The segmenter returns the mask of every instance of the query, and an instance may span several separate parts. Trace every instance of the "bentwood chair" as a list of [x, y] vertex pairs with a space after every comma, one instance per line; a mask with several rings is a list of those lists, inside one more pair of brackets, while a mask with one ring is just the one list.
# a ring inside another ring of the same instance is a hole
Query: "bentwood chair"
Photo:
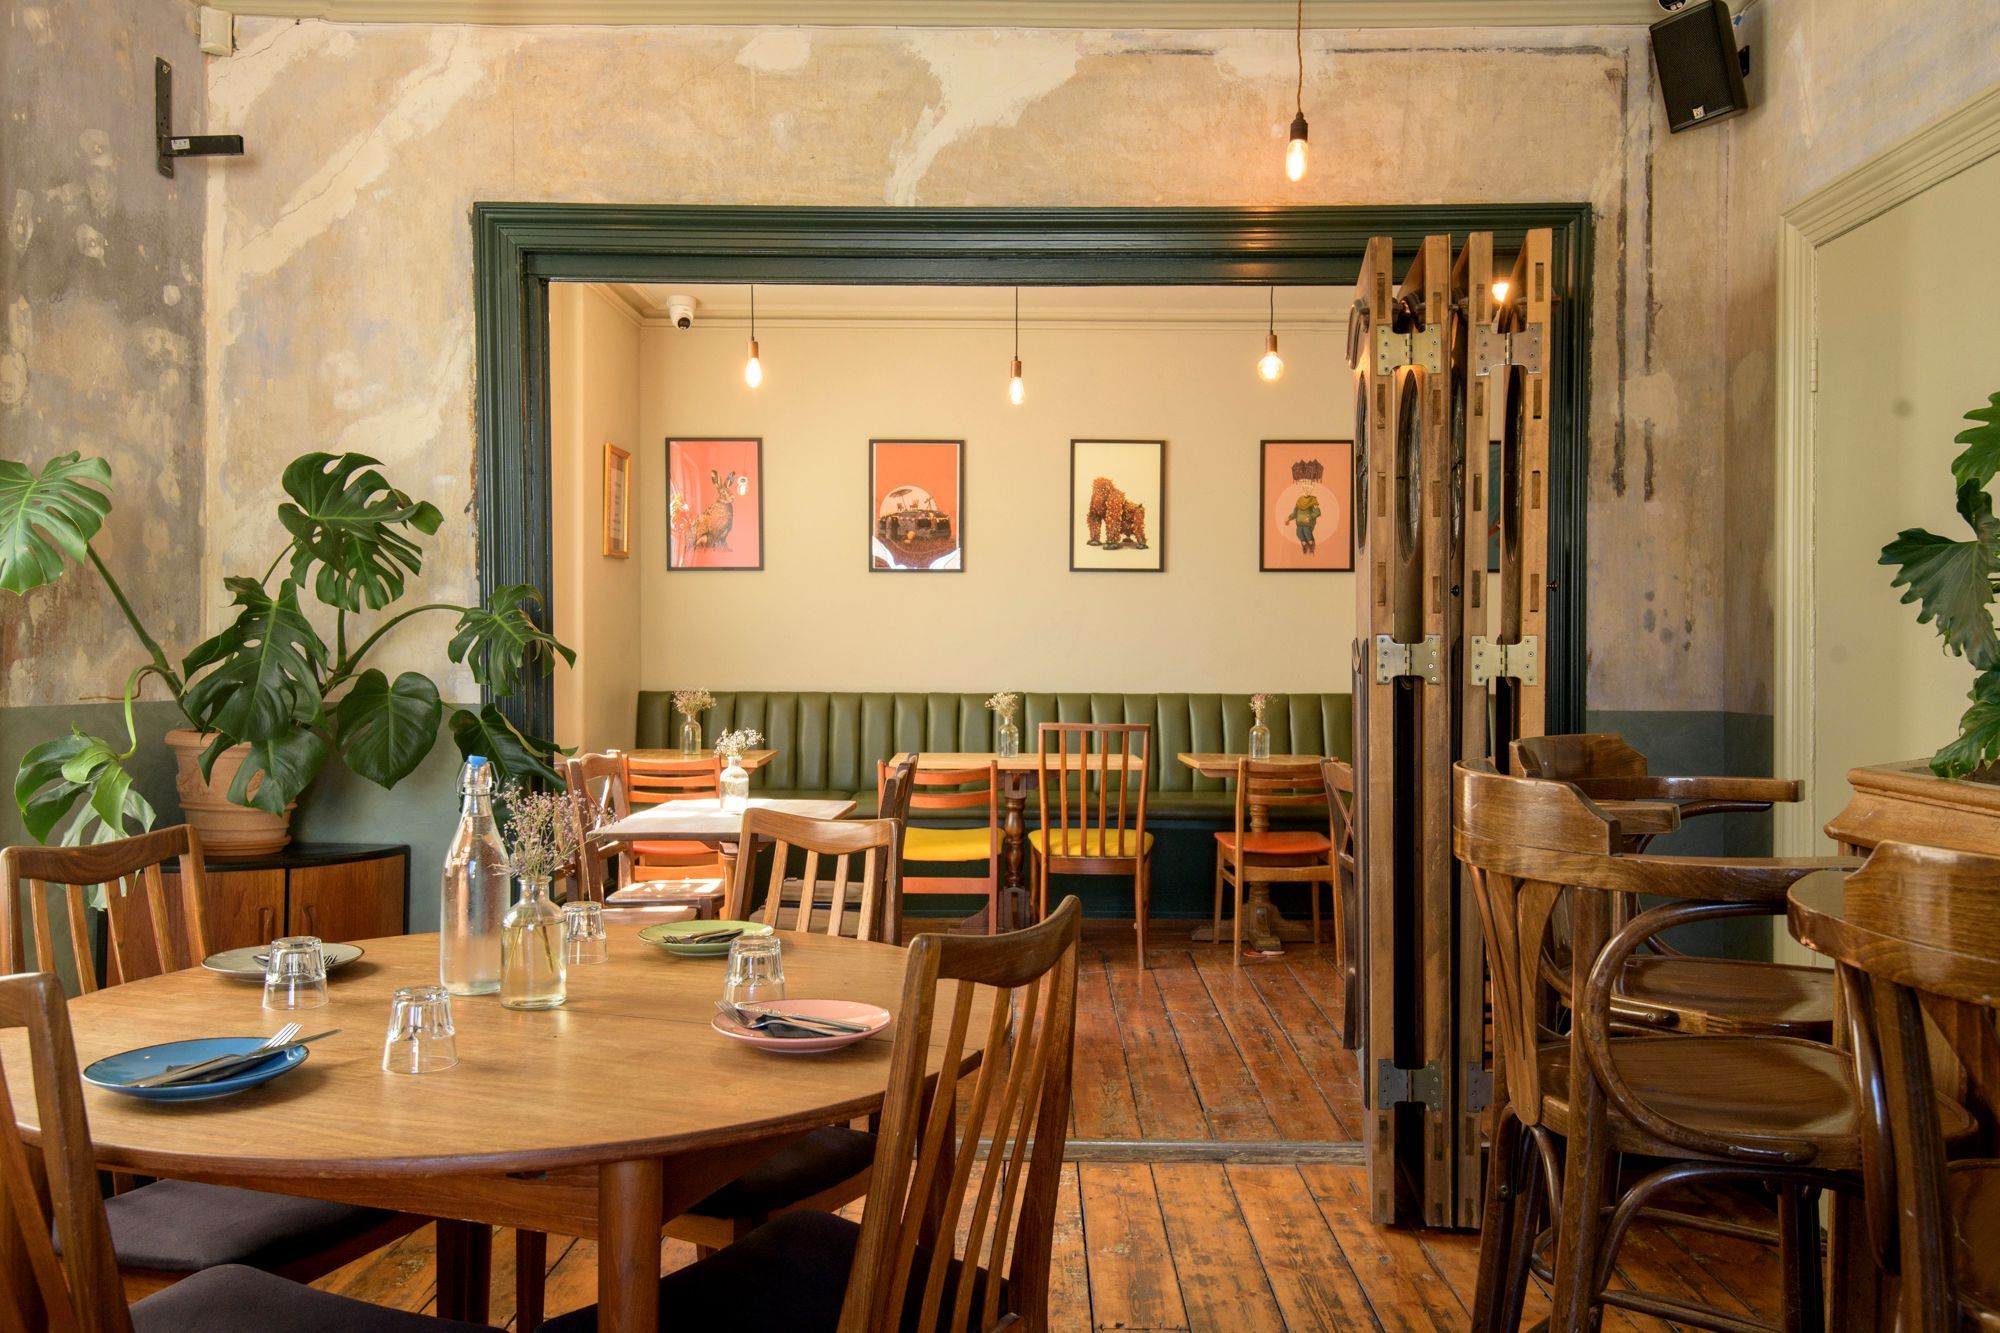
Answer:
[[[1037, 926], [993, 937], [923, 933], [912, 942], [867, 1207], [859, 1224], [822, 1210], [785, 1213], [735, 1244], [661, 1279], [660, 1306], [677, 1330], [737, 1330], [751, 1325], [795, 1333], [956, 1333], [1010, 1328], [1046, 1330], [1054, 1221], [1070, 1112], [1080, 906], [1072, 896]], [[959, 1067], [977, 1004], [991, 1001], [983, 1026], [987, 1053], [968, 1092], [925, 1077], [930, 1045], [942, 1040], [942, 1068]], [[597, 1327], [594, 1307], [556, 1318], [544, 1326], [548, 1333], [582, 1333]]]
[[[1326, 884], [1335, 897], [1336, 946], [1340, 943], [1338, 843], [1339, 822], [1323, 768], [1241, 759], [1235, 769], [1234, 829], [1217, 831], [1212, 938], [1219, 943], [1223, 938], [1221, 914], [1225, 887], [1232, 889], [1233, 956], [1239, 968], [1243, 957], [1242, 922], [1245, 888], [1252, 884], [1305, 884], [1309, 899], [1313, 944], [1320, 943], [1320, 884]], [[1297, 816], [1317, 814], [1327, 822], [1325, 832], [1313, 828], [1253, 829], [1251, 811], [1256, 808]]]
[[0, 1229], [0, 1328], [74, 1330], [93, 1333], [266, 1333], [276, 1330], [349, 1330], [360, 1333], [472, 1333], [485, 1327], [390, 1310], [311, 1288], [255, 1268], [238, 1265], [212, 1266], [131, 1305], [121, 1283], [115, 1235], [102, 1203], [66, 1002], [54, 973], [0, 975], [0, 1028], [25, 1028], [41, 1134], [39, 1164], [32, 1163], [17, 1125], [9, 1077], [0, 1071], [0, 1193], [12, 1212]]
[[1344, 1049], [1356, 1049], [1360, 1032], [1362, 953], [1363, 944], [1357, 879], [1355, 807], [1356, 783], [1352, 766], [1345, 761], [1329, 757], [1322, 760], [1322, 774], [1328, 790], [1337, 875], [1335, 891], [1336, 964], [1342, 979], [1343, 1004], [1338, 1034]]
[[1026, 839], [1035, 873], [1035, 907], [1038, 918], [1047, 911], [1053, 874], [1131, 877], [1134, 885], [1135, 923], [1139, 968], [1147, 968], [1146, 941], [1149, 911], [1152, 835], [1145, 831], [1151, 732], [1149, 724], [1041, 723], [1037, 730], [1039, 827], [1028, 832]]
[[[1000, 791], [997, 762], [964, 769], [924, 768], [918, 755], [908, 776], [902, 854], [905, 871], [901, 881], [903, 895], [971, 895], [985, 898], [986, 934], [998, 933], [1001, 846]], [[957, 818], [984, 816], [985, 826], [950, 828], [907, 825], [911, 813]], [[970, 875], [929, 874], [915, 877], [907, 873], [910, 863], [929, 866], [980, 864], [981, 872]], [[878, 810], [886, 817], [894, 817], [884, 801], [892, 775], [890, 762], [878, 760]]]
[[[1622, 1025], [1694, 1033], [1765, 1033], [1831, 1040], [1834, 1011], [1834, 980], [1830, 969], [1683, 954], [1665, 939], [1651, 938], [1628, 962], [1614, 993], [1614, 1011]], [[1651, 776], [1646, 758], [1613, 733], [1532, 737], [1514, 742], [1514, 771], [1526, 776], [1566, 781], [1594, 800], [1662, 800], [1677, 803], [1681, 821], [1724, 814], [1767, 812], [1773, 803], [1799, 801], [1801, 790], [1797, 781], [1767, 778]], [[1615, 899], [1612, 922], [1619, 926], [1640, 908], [1636, 896]], [[1559, 948], [1551, 949], [1549, 977], [1567, 999]], [[1653, 835], [1625, 836], [1622, 850], [1645, 851]]]
[[[1886, 842], [1844, 884], [1838, 934], [1811, 943], [1836, 957], [1860, 1085], [1869, 1227], [1881, 1269], [1899, 1278], [1902, 1333], [1952, 1333], [1968, 1329], [2000, 1330], [2000, 1166], [1993, 1134], [2000, 1121], [2000, 913], [2000, 857]], [[1947, 1161], [1947, 1136], [1938, 1111], [1939, 1060], [1947, 1082], [1960, 1082], [1986, 1133], [1981, 1159]]]
[[[75, 847], [20, 846], [0, 850], [0, 972], [27, 972], [26, 939], [35, 940], [36, 966], [52, 974], [65, 956], [83, 993], [98, 990], [98, 960], [92, 947], [95, 922], [87, 902], [91, 889], [102, 885], [107, 945], [103, 966], [108, 982], [129, 982], [195, 966], [207, 955], [205, 914], [210, 904], [199, 837], [191, 826], [181, 825], [109, 842]], [[176, 1284], [199, 1270], [220, 1265], [244, 1265], [309, 1282], [420, 1227], [424, 1219], [368, 1208], [189, 1181], [163, 1180], [129, 1189], [122, 1175], [113, 1182], [122, 1188], [102, 1206], [127, 1292], [136, 1297]], [[59, 910], [68, 930], [67, 951], [58, 947], [53, 924]], [[171, 892], [161, 866], [175, 862], [178, 881]]]
[[581, 897], [605, 903], [607, 920], [642, 925], [689, 916], [714, 917], [718, 910], [727, 883], [715, 849], [689, 842], [640, 842], [632, 847], [670, 848], [705, 847], [708, 857], [706, 877], [700, 873], [704, 867], [693, 860], [671, 870], [650, 870], [637, 864], [635, 852], [616, 842], [596, 837], [596, 828], [630, 813], [625, 756], [617, 752], [579, 754], [565, 761], [565, 778], [581, 822], [578, 832], [579, 860], [577, 883]]
[[[1852, 863], [1826, 860], [1671, 858], [1622, 851], [1619, 823], [1571, 784], [1503, 775], [1484, 761], [1456, 765], [1455, 845], [1479, 908], [1492, 985], [1496, 1099], [1474, 1328], [1514, 1329], [1531, 1267], [1553, 1279], [1552, 1329], [1592, 1329], [1607, 1306], [1701, 1328], [1740, 1330], [1760, 1325], [1678, 1294], [1609, 1287], [1623, 1238], [1641, 1214], [1687, 1228], [1762, 1238], [1780, 1251], [1782, 1330], [1818, 1328], [1822, 1315], [1817, 1196], [1827, 1188], [1852, 1192], [1862, 1157], [1851, 1060], [1828, 1045], [1781, 1035], [1620, 1034], [1611, 999], [1626, 962], [1650, 935], [1679, 924], [1782, 912], [1789, 885], [1806, 874]], [[1767, 1234], [1700, 1212], [1667, 1211], [1655, 1205], [1663, 1193], [1714, 1182], [1754, 1182], [1778, 1195], [1777, 1227]], [[1542, 943], [1559, 900], [1567, 896], [1573, 936], [1571, 1024], [1567, 1036], [1543, 1028]], [[1611, 934], [1612, 895], [1623, 893], [1667, 898]], [[1973, 1121], [1957, 1103], [1939, 1103], [1951, 1139], [1971, 1133]], [[1621, 1183], [1613, 1166], [1622, 1156], [1655, 1159], [1638, 1179]], [[1556, 1218], [1553, 1271], [1541, 1267], [1549, 1237], [1536, 1226], [1544, 1210]]]

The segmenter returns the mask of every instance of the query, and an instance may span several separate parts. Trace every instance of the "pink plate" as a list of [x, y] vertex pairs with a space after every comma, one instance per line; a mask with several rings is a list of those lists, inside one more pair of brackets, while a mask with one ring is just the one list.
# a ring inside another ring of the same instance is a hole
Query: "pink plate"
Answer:
[[814, 1018], [866, 1024], [866, 1031], [849, 1035], [808, 1038], [766, 1036], [746, 1028], [719, 1011], [712, 1018], [713, 1029], [728, 1037], [762, 1049], [787, 1053], [813, 1053], [835, 1050], [863, 1040], [887, 1028], [892, 1021], [891, 1012], [873, 1005], [839, 1000], [788, 999], [765, 1006], [773, 1010]]

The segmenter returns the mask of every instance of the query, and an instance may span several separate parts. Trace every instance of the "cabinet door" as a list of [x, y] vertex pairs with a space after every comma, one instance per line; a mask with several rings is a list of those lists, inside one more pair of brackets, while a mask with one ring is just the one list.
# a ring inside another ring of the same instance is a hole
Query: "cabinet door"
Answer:
[[[210, 949], [215, 952], [252, 945], [266, 944], [284, 932], [285, 873], [282, 869], [228, 870], [213, 862], [206, 867], [207, 896], [204, 906], [204, 923]], [[178, 873], [167, 869], [165, 877], [170, 896], [179, 894]], [[150, 941], [144, 946], [150, 955]]]
[[399, 854], [331, 865], [300, 867], [290, 870], [290, 929], [295, 933], [313, 934], [326, 941], [348, 941], [403, 934], [405, 930], [406, 856]]

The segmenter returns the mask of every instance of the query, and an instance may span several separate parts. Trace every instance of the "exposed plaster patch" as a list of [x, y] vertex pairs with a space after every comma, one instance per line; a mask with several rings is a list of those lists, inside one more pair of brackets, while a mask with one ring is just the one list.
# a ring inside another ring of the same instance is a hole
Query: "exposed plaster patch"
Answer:
[[9, 225], [11, 242], [17, 255], [25, 253], [32, 239], [35, 228], [33, 197], [27, 189], [16, 188], [14, 205]]
[[106, 255], [107, 245], [105, 236], [90, 224], [82, 223], [76, 229], [76, 244], [79, 254], [103, 264]]
[[977, 129], [1013, 126], [1028, 106], [1067, 82], [1075, 73], [1078, 61], [1077, 42], [1065, 35], [996, 31], [975, 33], [912, 33], [905, 38], [906, 47], [925, 61], [939, 84], [938, 104], [926, 106], [909, 134], [900, 142], [884, 196], [893, 205], [915, 205], [919, 185], [942, 149]]
[[304, 60], [343, 59], [355, 50], [354, 30], [342, 25], [240, 16], [237, 20], [238, 48], [232, 57], [208, 61], [209, 124], [239, 124], [243, 113], [275, 85], [296, 64]]
[[165, 284], [162, 289], [162, 302], [169, 307], [179, 304], [182, 294], [180, 287], [174, 284]]
[[778, 30], [760, 33], [745, 44], [735, 59], [738, 64], [760, 72], [775, 73], [801, 68], [811, 56], [811, 40], [807, 33], [797, 30]]
[[111, 149], [111, 138], [104, 129], [92, 128], [83, 131], [78, 137], [85, 161], [88, 165], [102, 169], [115, 168], [116, 158]]

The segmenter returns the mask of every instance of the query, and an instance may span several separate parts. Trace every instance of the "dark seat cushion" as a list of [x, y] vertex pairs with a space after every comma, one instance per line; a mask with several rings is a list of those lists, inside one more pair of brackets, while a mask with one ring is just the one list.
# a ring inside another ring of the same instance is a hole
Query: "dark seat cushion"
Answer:
[[250, 1268], [232, 1265], [205, 1270], [136, 1303], [131, 1312], [136, 1333], [494, 1333], [490, 1326], [464, 1323], [380, 1307], [311, 1288]]
[[712, 1218], [737, 1219], [764, 1216], [798, 1204], [871, 1169], [877, 1136], [841, 1125], [818, 1129], [799, 1138], [696, 1205], [691, 1211]]
[[[830, 1213], [797, 1211], [783, 1214], [714, 1255], [665, 1276], [660, 1287], [661, 1327], [679, 1330], [770, 1329], [793, 1333], [835, 1333], [860, 1232], [860, 1225]], [[542, 1325], [543, 1333], [594, 1333], [598, 1325], [595, 1305], [551, 1319]], [[923, 1296], [914, 1276], [902, 1326], [905, 1333], [927, 1333], [914, 1316]], [[973, 1308], [983, 1299], [986, 1275], [982, 1269], [975, 1280]], [[953, 1291], [962, 1264], [954, 1259], [948, 1271], [946, 1293]], [[919, 1246], [913, 1274], [928, 1270], [928, 1253]], [[1001, 1309], [1009, 1308], [1003, 1290]]]
[[394, 1214], [382, 1210], [194, 1182], [163, 1180], [105, 1200], [113, 1247], [122, 1266], [172, 1272], [193, 1272], [230, 1263], [273, 1270], [332, 1247], [388, 1221]]

